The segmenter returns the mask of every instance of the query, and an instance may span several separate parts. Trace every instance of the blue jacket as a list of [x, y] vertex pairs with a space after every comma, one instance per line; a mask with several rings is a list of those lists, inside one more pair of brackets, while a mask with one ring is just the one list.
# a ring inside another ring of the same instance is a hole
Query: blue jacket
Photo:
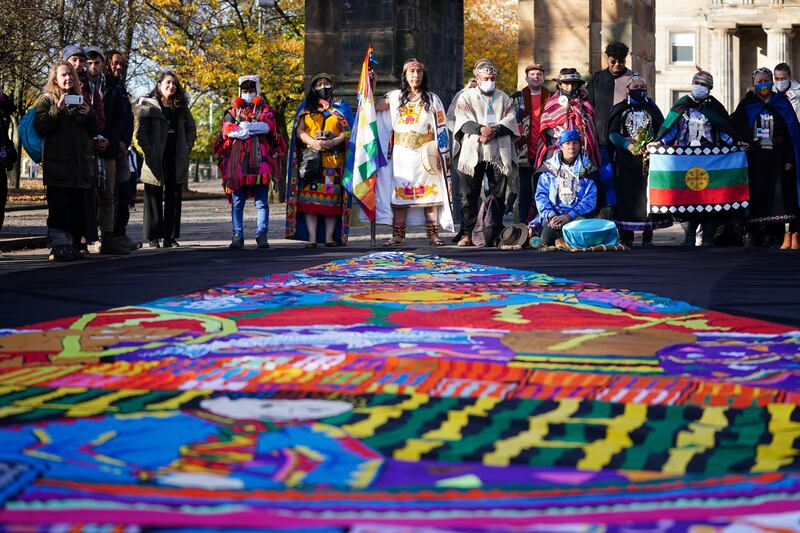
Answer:
[[539, 174], [535, 195], [535, 201], [539, 214], [536, 220], [536, 225], [541, 225], [554, 216], [568, 214], [573, 220], [580, 216], [584, 216], [596, 209], [597, 201], [597, 187], [594, 178], [596, 177], [597, 171], [583, 152], [579, 155], [572, 167], [572, 172], [579, 177], [579, 187], [574, 201], [570, 204], [561, 203], [557, 193], [557, 179], [556, 174], [561, 165], [560, 152], [557, 152], [541, 166], [537, 174]]

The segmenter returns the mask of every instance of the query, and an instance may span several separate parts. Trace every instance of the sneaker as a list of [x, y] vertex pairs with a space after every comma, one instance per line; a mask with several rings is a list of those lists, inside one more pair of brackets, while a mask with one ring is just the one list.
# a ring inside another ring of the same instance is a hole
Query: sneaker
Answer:
[[256, 236], [256, 239], [257, 247], [263, 249], [267, 249], [270, 247], [267, 236], [265, 235], [259, 235], [261, 236]]
[[166, 239], [166, 237], [163, 241], [163, 247], [165, 248], [178, 247], [180, 246], [178, 242], [174, 239]]
[[128, 255], [130, 252], [130, 248], [118, 239], [113, 237], [110, 237], [103, 240], [100, 247], [100, 254], [105, 255]]
[[242, 249], [244, 245], [244, 240], [242, 236], [238, 235], [233, 235], [231, 242], [229, 245], [230, 250], [231, 249]]
[[151, 239], [153, 240], [149, 240], [148, 245], [151, 248], [159, 248], [162, 246], [161, 245], [158, 239]]

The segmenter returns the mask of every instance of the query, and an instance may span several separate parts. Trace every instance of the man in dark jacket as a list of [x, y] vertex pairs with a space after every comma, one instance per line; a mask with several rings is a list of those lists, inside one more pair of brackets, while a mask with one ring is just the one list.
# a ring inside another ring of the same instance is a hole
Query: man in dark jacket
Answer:
[[134, 204], [136, 188], [136, 178], [131, 179], [133, 172], [129, 160], [128, 149], [132, 144], [132, 139], [134, 128], [134, 119], [129, 93], [125, 85], [127, 62], [126, 58], [122, 52], [113, 49], [106, 52], [106, 83], [114, 86], [119, 91], [119, 103], [124, 117], [120, 122], [122, 126], [122, 134], [117, 143], [119, 149], [116, 164], [115, 205], [114, 236], [116, 241], [120, 241], [132, 251], [141, 247], [141, 242], [132, 240], [127, 234], [127, 228], [130, 217], [130, 209]]
[[533, 200], [533, 192], [537, 186], [531, 182], [533, 174], [538, 145], [541, 138], [540, 124], [545, 104], [552, 94], [543, 86], [544, 80], [544, 68], [542, 64], [535, 63], [527, 66], [525, 72], [527, 86], [512, 95], [516, 102], [517, 116], [521, 137], [517, 143], [520, 180], [520, 187], [518, 208], [518, 217], [521, 222], [527, 222], [536, 216], [535, 204]]
[[114, 239], [116, 163], [120, 153], [119, 141], [125, 134], [125, 111], [123, 107], [124, 96], [115, 80], [108, 79], [105, 74], [105, 55], [99, 47], [90, 46], [86, 48], [87, 59], [86, 66], [89, 87], [93, 91], [98, 90], [102, 97], [105, 120], [100, 136], [105, 139], [104, 147], [98, 151], [97, 184], [98, 218], [101, 234], [101, 244], [100, 253], [110, 255], [126, 255], [130, 250], [123, 242]]
[[609, 149], [603, 134], [606, 130], [609, 114], [612, 108], [626, 98], [628, 83], [635, 72], [626, 66], [629, 49], [627, 45], [621, 42], [610, 42], [605, 49], [607, 68], [593, 74], [587, 86], [590, 101], [595, 110], [595, 129], [598, 134], [600, 158], [599, 167], [600, 179], [604, 185], [604, 201], [609, 205], [616, 205], [617, 200], [616, 193], [613, 188], [613, 167], [610, 162]]

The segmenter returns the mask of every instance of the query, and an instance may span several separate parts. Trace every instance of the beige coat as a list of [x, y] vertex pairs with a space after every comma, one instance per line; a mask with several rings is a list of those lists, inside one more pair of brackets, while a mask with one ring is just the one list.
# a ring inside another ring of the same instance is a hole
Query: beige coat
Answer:
[[[135, 112], [138, 119], [138, 127], [136, 133], [136, 140], [144, 155], [144, 162], [141, 173], [141, 182], [152, 185], [164, 185], [164, 165], [168, 163], [163, 160], [163, 155], [167, 139], [169, 123], [162, 112], [157, 100], [153, 98], [140, 98], [135, 107]], [[188, 109], [184, 109], [179, 115], [177, 126], [176, 154], [175, 159], [177, 183], [186, 183], [188, 175], [189, 156], [196, 138], [196, 125], [192, 115]]]

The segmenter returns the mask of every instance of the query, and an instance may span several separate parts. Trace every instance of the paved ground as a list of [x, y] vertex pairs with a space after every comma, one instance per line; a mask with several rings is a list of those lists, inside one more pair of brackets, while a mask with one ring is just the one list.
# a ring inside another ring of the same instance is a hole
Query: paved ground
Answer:
[[[122, 258], [94, 255], [92, 260], [63, 264], [48, 263], [46, 247], [7, 252], [0, 256], [0, 327], [19, 326], [124, 305], [132, 305], [175, 294], [191, 292], [250, 277], [305, 268], [335, 259], [374, 252], [383, 248], [371, 248], [368, 225], [352, 227], [349, 246], [342, 248], [306, 250], [301, 243], [283, 239], [284, 205], [271, 205], [270, 250], [256, 250], [252, 237], [254, 209], [250, 204], [245, 214], [246, 228], [251, 231], [244, 251], [232, 251], [227, 248], [230, 237], [229, 207], [224, 197], [220, 196], [184, 202], [181, 247], [177, 249], [142, 249]], [[507, 252], [491, 249], [467, 249], [451, 246], [435, 249], [435, 253], [472, 262], [541, 271], [555, 276], [600, 283], [608, 286], [648, 291], [713, 309], [792, 324], [800, 326], [800, 254], [770, 250], [720, 249], [685, 249], [677, 246], [683, 236], [678, 226], [656, 232], [655, 248], [603, 254], [545, 253], [530, 250]], [[10, 235], [45, 235], [46, 209], [9, 211], [0, 240], [8, 244]], [[417, 253], [434, 253], [424, 236], [423, 227], [409, 233], [405, 250]], [[130, 236], [141, 236], [141, 205], [132, 214]], [[192, 189], [210, 194], [220, 192], [217, 183], [192, 184]], [[387, 227], [379, 227], [378, 243], [388, 236]]]

